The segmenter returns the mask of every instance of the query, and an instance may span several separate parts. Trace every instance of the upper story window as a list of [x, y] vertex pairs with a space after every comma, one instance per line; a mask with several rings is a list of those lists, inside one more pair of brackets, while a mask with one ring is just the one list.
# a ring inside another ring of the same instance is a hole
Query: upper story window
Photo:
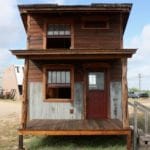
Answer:
[[50, 24], [48, 25], [47, 34], [47, 48], [70, 48], [71, 44], [71, 25], [67, 24]]
[[70, 25], [64, 24], [51, 24], [48, 26], [48, 30], [47, 35], [50, 36], [60, 36], [58, 37], [65, 36], [69, 36], [69, 38], [71, 34], [70, 29], [71, 28]]
[[106, 20], [102, 21], [84, 21], [83, 26], [83, 28], [88, 29], [108, 29], [109, 28], [109, 24], [108, 21], [104, 21]]

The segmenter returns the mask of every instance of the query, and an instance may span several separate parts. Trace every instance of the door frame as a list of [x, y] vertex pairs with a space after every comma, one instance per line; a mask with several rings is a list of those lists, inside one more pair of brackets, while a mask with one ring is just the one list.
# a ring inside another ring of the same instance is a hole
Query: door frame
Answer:
[[96, 63], [84, 64], [83, 69], [84, 67], [84, 88], [83, 103], [83, 112], [84, 120], [87, 120], [87, 103], [88, 87], [88, 81], [87, 74], [90, 70], [93, 71], [95, 70], [96, 72], [99, 68], [99, 70], [103, 70], [105, 74], [105, 82], [106, 86], [105, 84], [106, 91], [107, 107], [107, 118], [110, 118], [110, 64], [101, 62]]

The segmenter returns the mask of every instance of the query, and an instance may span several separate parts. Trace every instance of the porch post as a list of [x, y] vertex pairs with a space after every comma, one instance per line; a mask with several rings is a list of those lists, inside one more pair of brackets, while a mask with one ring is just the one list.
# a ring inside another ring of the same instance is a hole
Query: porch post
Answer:
[[19, 135], [19, 141], [18, 146], [18, 150], [24, 150], [23, 145], [23, 135]]
[[123, 58], [121, 59], [122, 63], [122, 116], [123, 124], [123, 128], [127, 128], [129, 127], [129, 123], [128, 108], [128, 94], [127, 79], [127, 58]]
[[[27, 57], [25, 60], [24, 72], [23, 87], [23, 94], [22, 105], [21, 124], [21, 129], [25, 129], [26, 127], [27, 117], [28, 107], [27, 109], [28, 105], [28, 91], [27, 93], [28, 87], [27, 89], [28, 85], [28, 72], [29, 64], [29, 60]], [[18, 144], [18, 149], [20, 150], [24, 150], [23, 145], [23, 135], [19, 135]]]
[[29, 60], [27, 57], [25, 60], [24, 74], [23, 89], [23, 93], [22, 108], [22, 114], [21, 123], [21, 127], [22, 129], [26, 128], [27, 117], [28, 107], [27, 109], [28, 105], [28, 95], [27, 97], [28, 93], [27, 90], [28, 90], [27, 86], [28, 88], [28, 72], [29, 64]]

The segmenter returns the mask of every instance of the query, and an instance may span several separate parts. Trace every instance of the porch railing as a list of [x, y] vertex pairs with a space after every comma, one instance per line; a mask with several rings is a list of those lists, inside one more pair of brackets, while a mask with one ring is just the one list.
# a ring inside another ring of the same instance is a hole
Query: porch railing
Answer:
[[[133, 132], [134, 130], [133, 134], [134, 132], [133, 137], [133, 149], [136, 150], [137, 150], [137, 141], [140, 137], [140, 135], [138, 133], [139, 129], [138, 128], [138, 111], [143, 112], [144, 114], [144, 135], [141, 137], [145, 137], [144, 139], [147, 140], [150, 140], [150, 138], [148, 139], [149, 138], [145, 138], [150, 136], [149, 130], [148, 132], [149, 124], [150, 108], [145, 106], [138, 102], [134, 101], [134, 103], [128, 102], [128, 105], [132, 107], [133, 107], [134, 110], [133, 115], [134, 115], [133, 118]], [[147, 142], [149, 141], [145, 141]]]

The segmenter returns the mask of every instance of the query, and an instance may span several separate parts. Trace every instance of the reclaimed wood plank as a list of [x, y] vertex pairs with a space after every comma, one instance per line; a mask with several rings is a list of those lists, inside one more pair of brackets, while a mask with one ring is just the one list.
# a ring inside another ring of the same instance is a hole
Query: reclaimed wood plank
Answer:
[[127, 58], [122, 58], [122, 113], [123, 117], [122, 118], [123, 122], [123, 126], [124, 128], [129, 127], [129, 121], [128, 106], [128, 94], [127, 79]]

